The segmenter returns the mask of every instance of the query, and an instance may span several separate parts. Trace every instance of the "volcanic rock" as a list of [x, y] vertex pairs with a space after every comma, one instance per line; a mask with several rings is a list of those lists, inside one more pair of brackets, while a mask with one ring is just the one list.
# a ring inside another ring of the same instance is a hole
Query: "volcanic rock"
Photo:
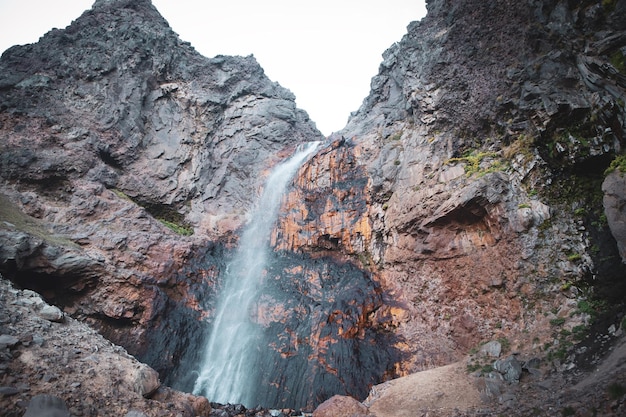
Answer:
[[[74, 315], [90, 322], [111, 340], [124, 344], [133, 353], [151, 359], [154, 367], [171, 369], [170, 356], [190, 343], [182, 336], [159, 331], [162, 326], [188, 330], [189, 337], [200, 337], [199, 317], [204, 314], [195, 293], [207, 270], [219, 270], [223, 261], [206, 262], [220, 245], [232, 245], [268, 169], [303, 141], [323, 139], [304, 111], [296, 108], [293, 94], [268, 78], [253, 57], [203, 57], [175, 34], [149, 1], [119, 1], [99, 1], [65, 29], [49, 31], [37, 44], [9, 48], [0, 61], [0, 176], [13, 185], [0, 189], [0, 270], [20, 285], [38, 290], [50, 301]], [[162, 323], [165, 316], [179, 324]], [[159, 335], [159, 343], [152, 343], [151, 335]]]
[[[527, 387], [510, 360], [521, 390], [530, 390], [525, 405], [503, 387], [483, 387], [487, 397], [501, 399], [507, 415], [531, 415], [535, 403], [556, 408], [564, 397], [537, 392], [539, 384], [562, 391], [574, 381], [563, 376], [560, 359], [597, 364], [617, 333], [603, 334], [610, 324], [618, 328], [624, 313], [624, 176], [618, 170], [604, 176], [612, 161], [624, 157], [626, 89], [626, 1], [599, 2], [430, 0], [427, 17], [408, 26], [406, 35], [386, 51], [369, 94], [341, 132], [328, 139], [298, 172], [285, 199], [271, 239], [272, 262], [263, 275], [265, 286], [250, 319], [273, 337], [260, 385], [265, 399], [281, 406], [289, 397], [311, 407], [339, 393], [364, 398], [369, 390], [388, 379], [459, 361], [485, 341], [499, 341], [501, 349], [547, 359], [537, 378], [555, 371], [554, 378]], [[266, 77], [254, 57], [203, 57], [176, 35], [148, 0], [100, 0], [67, 28], [48, 32], [38, 43], [10, 48], [0, 58], [0, 271], [20, 287], [36, 290], [41, 296], [14, 289], [3, 292], [14, 301], [0, 306], [12, 310], [0, 316], [1, 333], [20, 340], [0, 352], [10, 365], [2, 373], [18, 380], [17, 368], [23, 368], [32, 394], [56, 394], [74, 411], [89, 415], [107, 405], [110, 414], [123, 415], [131, 409], [150, 414], [140, 393], [159, 397], [157, 373], [169, 384], [190, 390], [215, 308], [216, 298], [243, 226], [270, 169], [303, 142], [324, 139], [288, 90]], [[116, 365], [117, 350], [90, 331], [77, 330], [77, 317], [154, 368], [147, 390], [136, 384], [137, 362]], [[606, 414], [623, 410], [604, 396], [610, 383], [623, 384], [618, 375], [578, 387], [593, 404], [614, 404]], [[76, 330], [98, 348], [64, 347], [58, 357], [48, 353]], [[5, 386], [21, 391], [1, 400], [16, 416], [29, 398], [12, 380]], [[63, 369], [76, 369], [99, 383], [100, 397], [93, 396], [87, 384], [69, 377]], [[37, 312], [53, 304], [67, 317], [64, 323], [40, 319]], [[378, 404], [381, 416], [409, 392], [402, 387]], [[439, 388], [428, 398], [433, 407], [444, 400], [451, 411], [455, 403]], [[194, 400], [178, 395], [175, 406], [185, 414]], [[113, 403], [117, 381], [130, 396]], [[285, 381], [289, 375], [304, 375], [304, 379]], [[58, 393], [40, 385], [54, 382]], [[76, 397], [92, 401], [77, 406]], [[611, 321], [596, 328], [594, 320]], [[28, 335], [16, 325], [27, 323]]]

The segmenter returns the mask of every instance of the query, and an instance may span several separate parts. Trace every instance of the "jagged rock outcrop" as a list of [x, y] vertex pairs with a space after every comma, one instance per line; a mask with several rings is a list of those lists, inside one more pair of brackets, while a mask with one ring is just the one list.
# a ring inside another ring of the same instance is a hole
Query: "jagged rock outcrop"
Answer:
[[132, 410], [148, 413], [180, 413], [184, 415], [206, 415], [211, 408], [206, 399], [176, 392], [161, 385], [156, 371], [139, 362], [122, 348], [105, 339], [91, 328], [69, 317], [61, 322], [50, 320], [44, 313], [45, 309], [52, 307], [33, 291], [16, 289], [0, 275], [0, 339], [11, 343], [0, 343], [0, 378], [3, 391], [0, 397], [0, 405], [3, 416], [84, 415], [123, 415]]
[[[455, 361], [482, 342], [494, 339], [513, 349], [558, 359], [548, 365], [557, 370], [569, 367], [581, 354], [567, 350], [603, 307], [623, 317], [624, 276], [623, 175], [619, 169], [605, 176], [605, 170], [623, 153], [626, 118], [626, 1], [503, 0], [499, 2], [430, 0], [426, 18], [410, 24], [406, 36], [386, 51], [369, 95], [342, 131], [330, 138], [299, 171], [285, 200], [270, 243], [275, 250], [264, 279], [268, 284], [253, 311], [253, 320], [275, 337], [262, 365], [277, 372], [263, 376], [263, 395], [275, 405], [286, 405], [281, 389], [287, 387], [299, 405], [309, 408], [338, 393], [364, 398], [369, 388], [387, 378]], [[154, 367], [166, 382], [188, 390], [213, 311], [221, 276], [267, 172], [301, 142], [323, 139], [289, 91], [267, 79], [253, 57], [203, 57], [176, 36], [149, 1], [100, 0], [66, 29], [51, 31], [36, 44], [8, 49], [0, 61], [0, 271], [18, 284], [38, 290], [67, 314], [83, 319]], [[286, 374], [306, 375], [298, 384], [280, 379]]]
[[[427, 18], [409, 25], [407, 35], [385, 52], [379, 73], [372, 81], [372, 91], [340, 134], [352, 145], [355, 168], [334, 176], [348, 178], [356, 171], [368, 170], [361, 183], [371, 228], [364, 252], [387, 289], [408, 309], [405, 322], [398, 327], [415, 353], [412, 370], [443, 362], [489, 338], [507, 337], [517, 345], [538, 345], [553, 313], [575, 312], [576, 300], [594, 277], [596, 287], [623, 287], [624, 268], [615, 262], [615, 244], [603, 216], [601, 178], [610, 161], [622, 152], [624, 140], [626, 85], [624, 61], [626, 2], [525, 2], [429, 1]], [[342, 247], [358, 247], [363, 244], [354, 237]], [[618, 238], [618, 227], [613, 219], [608, 224]]]
[[[37, 44], [13, 47], [5, 52], [0, 63], [0, 112], [3, 213], [24, 213], [28, 216], [3, 217], [2, 270], [18, 283], [44, 291], [49, 298], [77, 316], [86, 317], [112, 339], [137, 352], [145, 350], [144, 332], [176, 303], [193, 304], [193, 296], [185, 294], [190, 284], [178, 274], [205, 243], [208, 237], [228, 243], [230, 233], [240, 227], [261, 183], [264, 172], [299, 142], [322, 138], [303, 110], [296, 109], [293, 94], [267, 78], [253, 57], [202, 57], [188, 44], [180, 40], [149, 1], [100, 1], [64, 30], [51, 30]], [[180, 237], [195, 229], [198, 238]]]

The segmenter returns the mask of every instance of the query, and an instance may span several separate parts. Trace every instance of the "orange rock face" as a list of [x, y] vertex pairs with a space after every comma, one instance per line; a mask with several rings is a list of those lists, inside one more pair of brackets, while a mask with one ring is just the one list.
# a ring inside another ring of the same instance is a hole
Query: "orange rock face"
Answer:
[[372, 231], [368, 215], [369, 207], [368, 179], [364, 168], [358, 164], [354, 147], [342, 140], [336, 140], [331, 146], [318, 153], [300, 169], [294, 181], [295, 187], [284, 199], [282, 209], [283, 213], [272, 235], [272, 245], [278, 250], [339, 251], [345, 254], [354, 254], [364, 252], [370, 243]]

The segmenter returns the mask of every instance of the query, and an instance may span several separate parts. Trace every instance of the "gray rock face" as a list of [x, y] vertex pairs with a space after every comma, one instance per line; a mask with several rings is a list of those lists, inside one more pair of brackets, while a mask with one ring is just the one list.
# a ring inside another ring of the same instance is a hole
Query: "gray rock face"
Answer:
[[618, 170], [616, 170], [607, 176], [604, 181], [602, 187], [604, 194], [603, 202], [608, 224], [617, 243], [622, 262], [626, 263], [626, 175]]
[[[547, 276], [570, 282], [584, 282], [594, 276], [594, 292], [607, 293], [622, 285], [625, 268], [615, 262], [615, 250], [609, 230], [602, 225], [601, 185], [604, 169], [624, 150], [626, 86], [623, 67], [626, 9], [623, 1], [601, 10], [599, 5], [557, 1], [516, 2], [440, 1], [428, 1], [428, 16], [409, 25], [405, 37], [386, 51], [378, 74], [372, 79], [371, 92], [340, 134], [354, 143], [359, 164], [367, 168], [372, 205], [369, 211], [372, 228], [368, 251], [387, 283], [407, 305], [411, 317], [404, 330], [412, 345], [430, 353], [419, 359], [426, 363], [451, 351], [444, 342], [451, 339], [468, 350], [498, 333], [499, 325], [526, 326], [513, 311], [527, 311], [522, 299], [549, 287]], [[549, 290], [555, 309], [567, 303], [557, 284]], [[430, 344], [417, 334], [427, 334], [441, 342]], [[543, 320], [538, 316], [533, 317], [534, 326]]]
[[501, 342], [500, 344], [498, 341], [490, 341], [483, 345], [479, 350], [479, 354], [489, 357], [493, 358], [497, 358], [501, 356], [500, 355], [502, 350]]
[[[51, 30], [36, 44], [12, 47], [0, 58], [0, 179], [0, 271], [23, 285], [40, 290], [74, 314], [93, 318], [105, 334], [137, 353], [147, 350], [143, 329], [130, 336], [115, 326], [116, 320], [128, 321], [132, 326], [157, 327], [172, 299], [182, 299], [167, 292], [186, 292], [191, 281], [183, 276], [175, 291], [171, 285], [190, 258], [201, 258], [212, 240], [230, 241], [243, 222], [268, 169], [302, 142], [324, 139], [304, 111], [296, 108], [294, 94], [267, 78], [254, 57], [202, 57], [186, 42], [181, 41], [149, 1], [101, 0], [64, 30]], [[179, 234], [196, 234], [188, 239]]]
[[[276, 162], [275, 154], [302, 141], [321, 139], [320, 135], [304, 111], [295, 108], [294, 94], [267, 79], [254, 57], [202, 57], [190, 45], [179, 40], [149, 1], [98, 2], [66, 29], [50, 31], [38, 44], [8, 49], [0, 63], [0, 107], [25, 116], [15, 120], [15, 126], [28, 121], [46, 120], [47, 134], [26, 150], [18, 146], [18, 138], [3, 142], [2, 176], [28, 182], [39, 181], [52, 176], [65, 183], [80, 179], [119, 189], [136, 200], [149, 205], [161, 204], [171, 208], [197, 227], [216, 226], [211, 221], [227, 216], [241, 219], [261, 183], [263, 169]], [[107, 28], [100, 21], [109, 21]], [[50, 50], [59, 52], [47, 56]]]

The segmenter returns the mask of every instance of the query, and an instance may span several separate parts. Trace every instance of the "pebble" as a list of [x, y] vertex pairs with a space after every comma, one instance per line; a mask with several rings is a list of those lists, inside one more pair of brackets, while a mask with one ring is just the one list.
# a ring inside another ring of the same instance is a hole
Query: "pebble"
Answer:
[[0, 396], [5, 397], [15, 395], [19, 393], [20, 391], [19, 389], [15, 387], [5, 386], [0, 386]]

